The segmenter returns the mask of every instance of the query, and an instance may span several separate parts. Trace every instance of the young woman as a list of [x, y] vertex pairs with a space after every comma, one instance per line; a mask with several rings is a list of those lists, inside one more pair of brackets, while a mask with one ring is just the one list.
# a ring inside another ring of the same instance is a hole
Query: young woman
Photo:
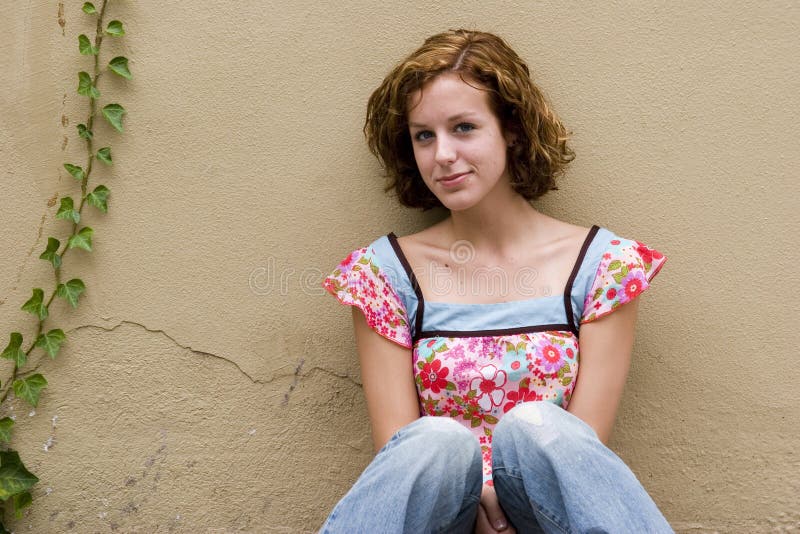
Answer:
[[321, 532], [396, 533], [673, 532], [631, 470], [606, 447], [629, 368], [639, 296], [666, 260], [663, 255], [637, 241], [621, 238], [604, 228], [575, 226], [540, 213], [529, 202], [550, 191], [572, 156], [565, 129], [530, 78], [526, 64], [501, 38], [484, 32], [458, 30], [432, 36], [388, 75], [369, 100], [365, 131], [370, 148], [384, 166], [401, 204], [426, 209], [442, 205], [450, 216], [420, 233], [402, 237], [390, 233], [351, 253], [324, 282], [327, 291], [352, 308], [364, 389], [377, 455], [325, 523]]

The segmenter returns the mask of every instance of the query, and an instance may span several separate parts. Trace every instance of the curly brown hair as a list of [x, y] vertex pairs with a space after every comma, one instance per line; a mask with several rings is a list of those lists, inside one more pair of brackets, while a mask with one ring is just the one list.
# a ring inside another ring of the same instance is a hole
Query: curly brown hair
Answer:
[[424, 44], [393, 69], [369, 98], [364, 130], [369, 148], [386, 170], [388, 181], [384, 191], [394, 189], [401, 204], [425, 210], [443, 205], [424, 183], [416, 164], [407, 122], [409, 97], [438, 75], [447, 72], [457, 72], [466, 83], [475, 82], [488, 91], [490, 107], [498, 118], [504, 131], [515, 140], [508, 150], [507, 161], [512, 188], [526, 199], [533, 200], [556, 188], [555, 182], [576, 155], [567, 145], [569, 134], [531, 78], [527, 65], [503, 39], [491, 33], [459, 29], [445, 32], [429, 37]]

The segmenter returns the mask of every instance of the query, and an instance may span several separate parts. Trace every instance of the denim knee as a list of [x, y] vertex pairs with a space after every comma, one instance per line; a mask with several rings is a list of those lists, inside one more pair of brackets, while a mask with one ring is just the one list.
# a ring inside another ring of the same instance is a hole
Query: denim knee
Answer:
[[572, 445], [579, 447], [588, 438], [597, 439], [597, 434], [589, 425], [554, 403], [543, 401], [535, 401], [520, 404], [504, 415], [494, 430], [493, 439], [493, 447], [495, 451], [509, 445], [524, 442], [527, 450], [531, 452], [542, 450], [555, 440], [559, 440], [559, 448]]
[[468, 429], [447, 417], [424, 416], [400, 428], [381, 449], [350, 491], [337, 505], [323, 528], [324, 532], [471, 532], [481, 494], [481, 455], [478, 442]]
[[[670, 528], [633, 473], [612, 451], [602, 444], [593, 428], [578, 417], [550, 402], [521, 403], [503, 416], [493, 432], [493, 463], [495, 486], [499, 500], [513, 501], [519, 509], [531, 509], [536, 518], [527, 517], [544, 527], [551, 525], [564, 532], [671, 532]], [[523, 524], [523, 519], [512, 517], [513, 522]]]
[[480, 471], [482, 463], [480, 447], [477, 440], [469, 430], [449, 417], [423, 416], [408, 426], [407, 432], [414, 435], [418, 439], [425, 450], [420, 452], [420, 457], [426, 457], [432, 460], [432, 467], [444, 473], [460, 472], [464, 473], [474, 469]]

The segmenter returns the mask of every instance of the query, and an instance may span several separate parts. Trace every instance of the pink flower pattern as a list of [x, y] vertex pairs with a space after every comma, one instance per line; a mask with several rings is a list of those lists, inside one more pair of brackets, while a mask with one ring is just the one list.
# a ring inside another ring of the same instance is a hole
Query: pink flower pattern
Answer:
[[406, 310], [400, 298], [392, 289], [375, 258], [374, 250], [364, 248], [351, 252], [331, 274], [323, 280], [323, 287], [343, 304], [357, 306], [364, 314], [368, 324], [372, 329], [388, 339], [408, 348], [412, 346], [411, 334], [408, 324]]
[[476, 398], [479, 406], [485, 411], [489, 411], [494, 407], [500, 405], [505, 395], [503, 387], [506, 384], [507, 378], [505, 371], [499, 370], [493, 365], [487, 365], [480, 369], [480, 376], [473, 378], [470, 385], [472, 390], [478, 392]]
[[[550, 331], [479, 338], [473, 337], [446, 337], [424, 338], [417, 341], [412, 355], [420, 401], [421, 413], [439, 416], [450, 416], [471, 430], [477, 439], [488, 436], [503, 415], [521, 401], [545, 400], [567, 407], [573, 391], [578, 370], [578, 341], [571, 332]], [[437, 358], [455, 362], [452, 366], [452, 389], [441, 388], [437, 394], [424, 387], [425, 381], [423, 374], [426, 365], [430, 365], [424, 357], [426, 347], [433, 342], [437, 348]], [[483, 469], [485, 483], [491, 480], [491, 441], [482, 443], [484, 458]], [[528, 352], [531, 358], [523, 372], [512, 379], [513, 374], [505, 371], [519, 361], [519, 354]], [[559, 366], [545, 365], [544, 347], [558, 347]], [[469, 345], [477, 347], [495, 346], [494, 352], [470, 352]], [[510, 345], [521, 350], [506, 352], [496, 348]], [[455, 352], [464, 356], [460, 358], [448, 357]], [[506, 359], [512, 359], [510, 367]]]
[[588, 323], [606, 315], [625, 303], [630, 302], [649, 287], [649, 283], [662, 267], [667, 258], [660, 253], [637, 241], [622, 239], [613, 239], [599, 264], [591, 290], [587, 293], [584, 305], [584, 312], [580, 323]]

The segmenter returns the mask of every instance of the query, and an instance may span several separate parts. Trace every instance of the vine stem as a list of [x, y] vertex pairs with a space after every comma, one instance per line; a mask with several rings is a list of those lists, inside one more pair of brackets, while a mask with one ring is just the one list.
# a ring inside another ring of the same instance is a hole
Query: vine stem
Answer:
[[[103, 0], [96, 26], [95, 47], [98, 52], [94, 57], [93, 87], [96, 87], [101, 74], [99, 64], [99, 52], [103, 37], [103, 31], [102, 27], [104, 14], [108, 0]], [[88, 181], [92, 168], [94, 156], [92, 138], [90, 137], [86, 139], [88, 155], [88, 160], [85, 173], [81, 183], [81, 201], [77, 212], [81, 216], [86, 199], [86, 193], [88, 186]], [[18, 375], [18, 368], [15, 362], [10, 378], [6, 381], [0, 396], [0, 406], [6, 400], [13, 387], [13, 383]], [[60, 273], [60, 267], [54, 269], [55, 286], [44, 307], [48, 309], [57, 293], [57, 289], [61, 282]], [[31, 344], [25, 352], [26, 360], [35, 347], [36, 342], [44, 329], [44, 319], [38, 321], [36, 333]], [[87, 130], [91, 132], [96, 111], [96, 99], [90, 97], [90, 109], [86, 124]], [[70, 250], [68, 246], [69, 238], [68, 238], [60, 255], [62, 262], [65, 255]], [[70, 238], [77, 234], [78, 223], [73, 223]]]

